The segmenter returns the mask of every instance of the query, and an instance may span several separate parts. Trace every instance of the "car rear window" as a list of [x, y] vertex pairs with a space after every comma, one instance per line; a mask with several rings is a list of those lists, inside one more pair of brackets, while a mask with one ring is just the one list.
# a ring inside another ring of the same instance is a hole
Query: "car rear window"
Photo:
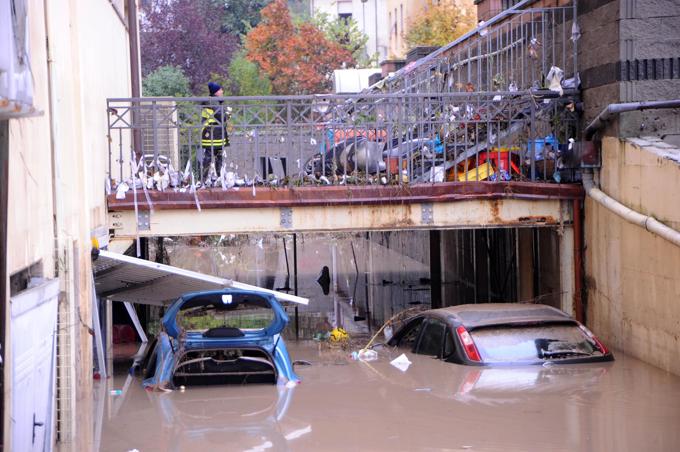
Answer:
[[592, 356], [600, 353], [596, 346], [579, 328], [576, 324], [550, 324], [546, 325], [516, 326], [499, 326], [479, 328], [471, 331], [470, 333], [484, 362], [510, 362], [565, 359]]
[[274, 319], [274, 311], [266, 304], [257, 299], [242, 299], [238, 301], [229, 299], [228, 305], [220, 303], [213, 303], [191, 307], [183, 310], [177, 315], [177, 320], [183, 329], [190, 331], [203, 331], [214, 328], [235, 328], [243, 330], [263, 329], [270, 325]]

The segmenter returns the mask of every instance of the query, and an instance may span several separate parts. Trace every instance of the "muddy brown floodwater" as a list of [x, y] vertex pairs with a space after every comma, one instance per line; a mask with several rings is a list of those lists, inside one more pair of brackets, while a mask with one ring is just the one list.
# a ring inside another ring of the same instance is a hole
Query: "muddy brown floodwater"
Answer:
[[[422, 356], [409, 355], [412, 364], [403, 372], [389, 363], [401, 352], [381, 349], [378, 361], [368, 362], [351, 361], [347, 351], [320, 346], [313, 342], [288, 343], [292, 359], [312, 362], [310, 366], [296, 365], [303, 382], [290, 390], [282, 385], [255, 385], [188, 387], [182, 392], [154, 393], [143, 390], [140, 379], [122, 374], [96, 387], [94, 451], [190, 451], [369, 450], [412, 451], [417, 450], [554, 451], [671, 451], [680, 448], [680, 378], [615, 351], [616, 361], [612, 363], [542, 367], [492, 368], [469, 367], [446, 363]], [[110, 390], [123, 389], [122, 395], [112, 395]]]

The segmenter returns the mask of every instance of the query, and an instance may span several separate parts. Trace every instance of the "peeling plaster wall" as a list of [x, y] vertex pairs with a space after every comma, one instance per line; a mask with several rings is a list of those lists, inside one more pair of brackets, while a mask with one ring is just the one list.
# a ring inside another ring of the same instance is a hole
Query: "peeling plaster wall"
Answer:
[[[680, 376], [680, 256], [680, 248], [638, 226], [627, 222], [587, 197], [585, 207], [585, 222], [587, 313], [588, 324], [607, 344], [660, 368]], [[676, 230], [680, 228], [680, 151], [654, 138], [623, 141], [616, 138], [605, 138], [603, 142], [602, 169], [600, 175], [601, 189], [607, 194], [627, 206], [644, 214], [651, 215]]]

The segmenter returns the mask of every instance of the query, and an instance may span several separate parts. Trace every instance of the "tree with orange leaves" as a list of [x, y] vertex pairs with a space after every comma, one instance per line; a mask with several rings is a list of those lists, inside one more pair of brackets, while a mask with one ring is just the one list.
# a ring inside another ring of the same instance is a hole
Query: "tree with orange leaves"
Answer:
[[262, 21], [246, 35], [245, 45], [248, 59], [258, 65], [268, 76], [272, 84], [273, 92], [277, 94], [301, 94], [329, 92], [332, 88], [332, 70], [343, 67], [343, 63], [350, 66], [354, 64], [354, 60], [350, 52], [336, 43], [329, 41], [317, 27], [309, 23], [303, 23], [297, 26], [293, 23], [285, 0], [275, 0], [261, 11]]

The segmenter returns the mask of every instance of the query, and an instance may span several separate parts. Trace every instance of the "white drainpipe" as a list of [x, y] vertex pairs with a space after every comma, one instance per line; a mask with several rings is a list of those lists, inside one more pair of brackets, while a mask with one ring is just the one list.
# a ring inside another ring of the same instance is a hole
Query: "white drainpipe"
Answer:
[[593, 180], [593, 174], [589, 172], [584, 172], [582, 182], [587, 194], [596, 201], [603, 206], [629, 222], [637, 225], [669, 241], [677, 246], [680, 246], [680, 231], [675, 230], [658, 221], [654, 217], [644, 215], [627, 207], [606, 194], [596, 187]]

